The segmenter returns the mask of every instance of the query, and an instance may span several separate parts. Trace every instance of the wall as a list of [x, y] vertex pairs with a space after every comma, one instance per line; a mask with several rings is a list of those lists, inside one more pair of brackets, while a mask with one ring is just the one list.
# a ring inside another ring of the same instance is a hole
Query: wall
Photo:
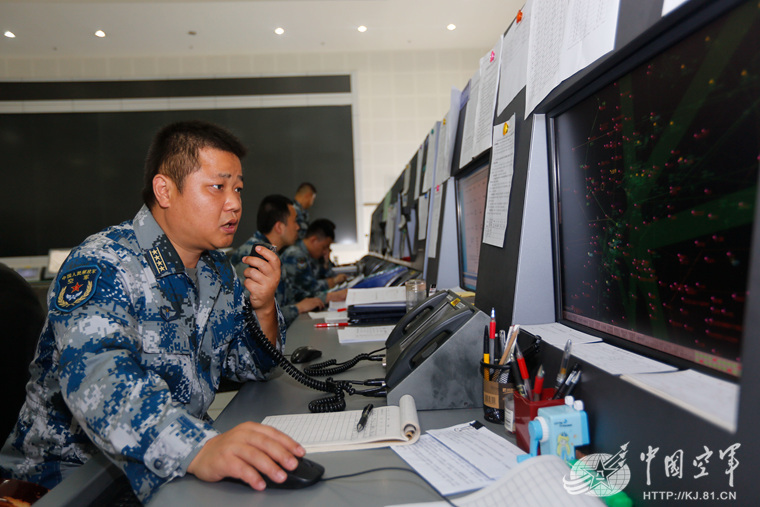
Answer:
[[[366, 253], [371, 213], [397, 178], [400, 171], [412, 156], [426, 133], [448, 111], [451, 87], [463, 88], [476, 69], [480, 56], [489, 48], [452, 50], [395, 52], [247, 55], [173, 57], [169, 56], [102, 58], [42, 58], [28, 59], [0, 58], [0, 81], [55, 81], [276, 76], [352, 73], [355, 97], [354, 123], [357, 175], [357, 205], [359, 216], [358, 245], [334, 245], [332, 254], [342, 263], [351, 262]], [[328, 191], [321, 191], [317, 199], [328, 199]]]

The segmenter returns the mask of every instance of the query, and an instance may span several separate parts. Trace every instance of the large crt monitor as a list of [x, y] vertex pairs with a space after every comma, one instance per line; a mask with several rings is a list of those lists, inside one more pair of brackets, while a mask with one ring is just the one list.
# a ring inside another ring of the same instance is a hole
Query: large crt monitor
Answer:
[[490, 162], [475, 163], [473, 168], [462, 173], [456, 180], [456, 195], [458, 240], [461, 287], [468, 290], [476, 290], [480, 252], [482, 238]]
[[733, 2], [733, 6], [701, 20], [688, 19], [635, 55], [636, 63], [624, 62], [592, 86], [569, 98], [550, 114], [551, 155], [554, 169], [556, 279], [560, 321], [594, 331], [680, 365], [698, 365], [738, 378], [742, 372], [742, 340], [757, 334], [744, 328], [748, 277], [754, 255], [751, 251], [753, 223], [755, 219], [760, 142], [760, 5], [752, 2]]

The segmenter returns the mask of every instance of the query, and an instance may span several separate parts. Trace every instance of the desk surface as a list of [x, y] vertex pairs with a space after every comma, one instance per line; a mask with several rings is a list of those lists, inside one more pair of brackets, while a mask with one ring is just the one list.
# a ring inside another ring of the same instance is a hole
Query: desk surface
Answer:
[[[190, 507], [196, 505], [351, 505], [376, 506], [440, 500], [436, 492], [418, 476], [404, 471], [380, 471], [355, 477], [320, 483], [302, 490], [269, 490], [257, 492], [244, 485], [229, 482], [207, 483], [188, 475], [163, 486], [149, 505]], [[251, 382], [244, 385], [213, 425], [221, 431], [225, 431], [244, 421], [260, 422], [268, 415], [299, 413], [308, 412], [307, 403], [325, 394], [306, 388], [280, 370], [269, 382]], [[323, 351], [323, 359], [335, 358], [339, 361], [347, 360], [360, 353], [382, 348], [382, 343], [351, 344], [339, 345], [336, 329], [313, 329], [313, 320], [301, 315], [288, 330], [286, 355], [300, 345], [309, 344]], [[312, 453], [307, 456], [325, 467], [325, 478], [381, 467], [410, 467], [389, 448], [321, 453]], [[419, 416], [422, 431], [445, 427], [475, 419], [484, 422], [482, 408], [475, 409], [420, 411]], [[349, 371], [334, 377], [346, 379], [363, 379], [384, 377], [384, 369], [380, 363], [363, 361]], [[368, 402], [368, 398], [350, 395], [347, 399], [347, 410], [359, 410]], [[504, 435], [503, 426], [486, 423], [497, 434]], [[372, 402], [378, 405], [386, 404], [384, 398], [372, 398]]]

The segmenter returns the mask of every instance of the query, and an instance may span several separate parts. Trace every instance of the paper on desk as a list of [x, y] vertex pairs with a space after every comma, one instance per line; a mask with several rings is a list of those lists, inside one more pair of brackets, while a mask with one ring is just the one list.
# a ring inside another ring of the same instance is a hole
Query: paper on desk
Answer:
[[446, 428], [428, 431], [415, 445], [391, 448], [411, 466], [429, 483], [443, 495], [457, 494], [479, 488], [497, 479], [517, 464], [516, 455], [525, 453], [516, 446], [479, 423], [474, 421]]
[[385, 342], [395, 326], [389, 325], [387, 326], [350, 326], [338, 329], [338, 335], [339, 343], [343, 344], [348, 343], [379, 342]]
[[383, 287], [373, 288], [349, 289], [347, 295], [345, 303], [347, 306], [365, 304], [373, 304], [394, 303], [401, 302], [405, 303], [406, 299], [405, 286], [399, 286], [397, 287]]
[[442, 495], [446, 496], [474, 490], [489, 484], [492, 480], [463, 458], [428, 434], [424, 434], [414, 445], [404, 446], [391, 446], [393, 450]]
[[348, 320], [347, 312], [343, 311], [332, 310], [328, 311], [323, 311], [315, 312], [317, 311], [308, 312], [309, 317], [314, 320], [321, 319], [328, 323], [335, 322], [344, 322]]
[[491, 479], [497, 479], [517, 464], [517, 455], [526, 453], [504, 438], [494, 433], [480, 423], [474, 421], [453, 426], [449, 428], [430, 430], [427, 433], [469, 462], [484, 474]]
[[568, 339], [572, 339], [573, 347], [577, 344], [587, 343], [602, 342], [601, 338], [593, 336], [555, 322], [555, 323], [532, 325], [520, 325], [521, 328], [535, 335], [539, 335], [543, 341], [563, 350]]
[[589, 363], [613, 375], [618, 375], [642, 373], [660, 373], [678, 371], [675, 367], [653, 360], [632, 352], [601, 342], [572, 345], [572, 356]]
[[655, 394], [731, 432], [736, 432], [738, 409], [739, 386], [731, 382], [715, 378], [699, 372], [690, 370], [660, 373], [624, 375], [620, 378]]
[[[480, 490], [464, 497], [452, 500], [452, 504], [462, 507], [472, 507], [512, 505], [522, 507], [541, 507], [559, 505], [566, 507], [604, 507], [604, 503], [599, 497], [588, 494], [569, 495], [564, 488], [564, 478], [569, 475], [570, 469], [565, 461], [553, 454], [534, 457], [525, 461], [495, 482]], [[423, 503], [398, 505], [395, 507], [430, 506], [448, 505], [442, 502]]]

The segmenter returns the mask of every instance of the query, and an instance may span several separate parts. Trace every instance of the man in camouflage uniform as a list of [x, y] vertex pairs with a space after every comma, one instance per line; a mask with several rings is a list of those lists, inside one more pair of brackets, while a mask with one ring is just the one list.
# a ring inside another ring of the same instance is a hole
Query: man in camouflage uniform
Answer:
[[[292, 245], [298, 240], [299, 225], [296, 221], [296, 214], [293, 201], [282, 195], [273, 194], [265, 197], [260, 204], [257, 215], [257, 232], [230, 255], [230, 261], [240, 277], [244, 278], [242, 272], [247, 266], [242, 259], [249, 254], [254, 244], [259, 243], [268, 243], [277, 247], [279, 252]], [[297, 302], [286, 300], [285, 295], [288, 291], [286, 273], [281, 269], [280, 281], [275, 296], [283, 315], [286, 326], [290, 326], [299, 314], [314, 310], [320, 310], [324, 308], [324, 304], [319, 298], [313, 297], [303, 299]]]
[[287, 291], [285, 295], [285, 301], [296, 301], [308, 297], [317, 297], [325, 303], [345, 300], [347, 289], [331, 292], [327, 291], [346, 279], [346, 274], [341, 274], [330, 278], [322, 279], [318, 278], [321, 262], [335, 237], [334, 226], [330, 220], [320, 219], [315, 221], [308, 227], [304, 240], [298, 240], [294, 245], [287, 248], [280, 256], [284, 274], [287, 279]]
[[248, 256], [245, 283], [252, 311], [242, 312], [246, 300], [243, 287], [220, 248], [231, 245], [241, 214], [242, 167], [240, 161], [246, 150], [228, 131], [203, 122], [184, 122], [168, 126], [157, 134], [147, 156], [143, 197], [145, 204], [133, 219], [89, 237], [66, 260], [48, 294], [49, 312], [30, 370], [31, 378], [16, 427], [0, 452], [1, 475], [27, 480], [51, 488], [99, 450], [122, 469], [141, 501], [148, 501], [161, 484], [189, 472], [208, 482], [235, 476], [259, 490], [266, 488], [262, 474], [282, 483], [286, 469], [293, 470], [305, 450], [284, 434], [260, 424], [247, 422], [221, 434], [211, 426], [207, 412], [222, 376], [237, 380], [264, 379], [275, 363], [251, 338], [246, 322], [254, 321], [272, 345], [282, 348], [285, 328], [273, 297], [280, 273], [279, 260], [273, 252], [260, 248], [266, 260]]
[[315, 186], [308, 182], [302, 182], [297, 189], [296, 194], [293, 200], [296, 213], [296, 220], [300, 228], [299, 231], [299, 238], [303, 239], [308, 228], [309, 224], [309, 216], [308, 209], [312, 207], [315, 201], [317, 192]]

